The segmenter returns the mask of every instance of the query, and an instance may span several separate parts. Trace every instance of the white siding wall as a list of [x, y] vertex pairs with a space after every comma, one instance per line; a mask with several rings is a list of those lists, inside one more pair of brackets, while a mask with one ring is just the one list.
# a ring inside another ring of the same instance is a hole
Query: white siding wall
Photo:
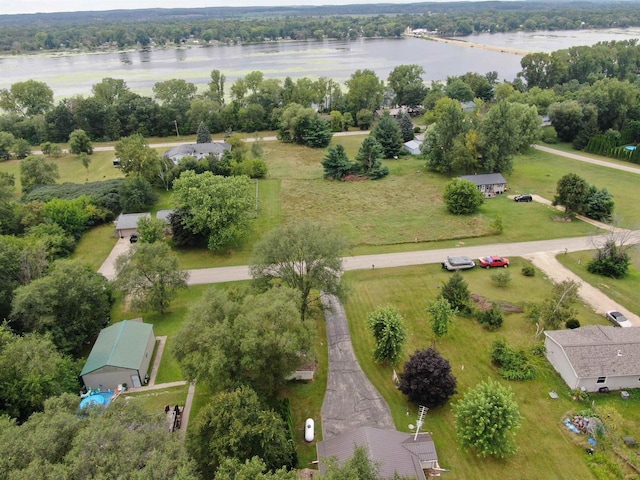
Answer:
[[579, 388], [578, 379], [569, 362], [562, 348], [548, 337], [546, 337], [545, 341], [546, 357], [555, 369], [571, 389]]
[[131, 375], [136, 375], [138, 374], [137, 370], [127, 369], [108, 366], [110, 367], [104, 367], [93, 372], [86, 374], [82, 377], [85, 385], [87, 389], [106, 389], [115, 390], [119, 384], [125, 383], [129, 386], [131, 386]]
[[584, 378], [579, 380], [579, 388], [584, 387], [587, 392], [597, 392], [601, 387], [606, 387], [610, 390], [619, 390], [636, 388], [640, 388], [640, 375], [636, 376], [606, 377], [605, 383], [597, 383], [597, 378]]

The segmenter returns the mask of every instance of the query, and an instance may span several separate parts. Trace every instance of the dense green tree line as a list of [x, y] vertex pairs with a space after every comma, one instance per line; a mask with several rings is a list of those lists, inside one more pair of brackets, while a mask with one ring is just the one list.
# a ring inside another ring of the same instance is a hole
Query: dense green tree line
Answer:
[[6, 16], [6, 21], [0, 21], [0, 51], [16, 53], [53, 50], [143, 47], [181, 44], [188, 41], [233, 43], [260, 42], [284, 39], [304, 40], [329, 38], [338, 39], [352, 39], [362, 37], [393, 37], [401, 35], [407, 27], [427, 29], [445, 35], [465, 35], [482, 32], [502, 32], [518, 30], [564, 30], [636, 26], [640, 24], [640, 12], [627, 2], [565, 4], [557, 2], [531, 2], [514, 4], [510, 2], [480, 2], [471, 5], [452, 2], [448, 3], [418, 3], [411, 5], [358, 5], [313, 7], [172, 9], [163, 11], [139, 10], [124, 15], [120, 12], [113, 12], [37, 15], [35, 22], [33, 16]]

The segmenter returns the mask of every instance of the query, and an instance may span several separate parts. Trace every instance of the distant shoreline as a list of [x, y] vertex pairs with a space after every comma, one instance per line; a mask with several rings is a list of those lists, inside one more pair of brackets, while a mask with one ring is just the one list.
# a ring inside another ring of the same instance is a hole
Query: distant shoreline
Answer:
[[404, 35], [421, 39], [457, 45], [472, 48], [478, 48], [484, 50], [493, 51], [512, 54], [520, 56], [524, 56], [534, 52], [530, 51], [505, 47], [488, 45], [452, 39], [444, 37], [439, 37], [427, 35], [409, 34]]

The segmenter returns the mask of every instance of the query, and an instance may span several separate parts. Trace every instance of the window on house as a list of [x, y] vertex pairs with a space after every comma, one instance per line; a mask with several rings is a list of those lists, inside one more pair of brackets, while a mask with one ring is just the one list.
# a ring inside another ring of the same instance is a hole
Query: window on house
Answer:
[[606, 377], [598, 377], [597, 382], [599, 384], [605, 383], [606, 381]]

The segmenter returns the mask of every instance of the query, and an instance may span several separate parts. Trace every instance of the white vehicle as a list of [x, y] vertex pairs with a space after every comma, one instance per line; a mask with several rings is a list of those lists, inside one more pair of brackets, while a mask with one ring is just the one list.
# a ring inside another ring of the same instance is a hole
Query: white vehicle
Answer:
[[464, 256], [448, 256], [444, 262], [442, 262], [442, 268], [449, 271], [469, 269], [473, 268], [476, 264], [471, 258]]
[[607, 319], [611, 321], [615, 326], [626, 327], [632, 327], [633, 325], [623, 314], [617, 311], [607, 311], [606, 314]]
[[310, 418], [308, 418], [305, 423], [305, 431], [304, 435], [305, 441], [311, 443], [314, 439], [314, 420]]

